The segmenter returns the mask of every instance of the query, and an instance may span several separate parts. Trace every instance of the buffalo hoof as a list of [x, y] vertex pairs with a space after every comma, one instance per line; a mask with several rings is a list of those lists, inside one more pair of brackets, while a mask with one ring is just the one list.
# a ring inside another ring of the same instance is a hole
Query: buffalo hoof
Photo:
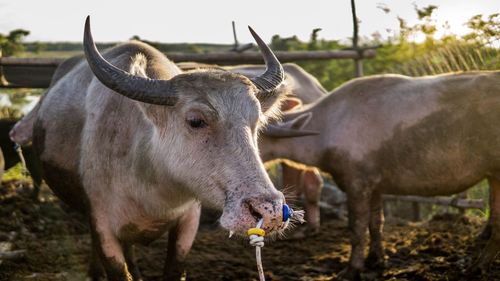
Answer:
[[173, 270], [166, 273], [164, 275], [162, 280], [165, 281], [173, 281], [186, 280], [186, 272], [184, 271]]
[[98, 275], [90, 276], [90, 275], [85, 278], [85, 281], [106, 281], [106, 277], [103, 275]]
[[131, 266], [130, 270], [131, 276], [132, 274], [133, 281], [144, 281], [140, 272], [136, 264], [133, 264], [133, 266]]
[[343, 270], [338, 274], [337, 279], [339, 281], [361, 281], [361, 273], [359, 269], [357, 269], [353, 268], [349, 266]]
[[305, 226], [299, 226], [285, 239], [288, 240], [301, 240], [305, 239], [309, 237], [313, 237], [319, 234], [319, 229], [312, 229]]
[[104, 271], [101, 264], [94, 261], [95, 262], [91, 262], [88, 271], [86, 281], [105, 281], [106, 279]]
[[31, 197], [31, 200], [36, 203], [39, 203], [40, 202], [39, 197], [39, 193], [37, 192], [33, 192], [30, 197]]
[[483, 230], [476, 238], [477, 241], [480, 242], [485, 242], [489, 240], [492, 234], [492, 227], [489, 225], [487, 225]]
[[488, 266], [480, 265], [479, 263], [475, 262], [464, 271], [464, 275], [471, 277], [477, 278], [477, 276], [481, 276], [483, 277], [482, 280], [488, 280], [487, 277], [488, 271]]
[[313, 227], [308, 227], [307, 230], [307, 235], [308, 237], [312, 237], [317, 236], [320, 232], [320, 231], [319, 227], [317, 227], [311, 228]]
[[386, 265], [386, 260], [378, 255], [371, 252], [365, 260], [365, 267], [371, 270], [377, 270], [377, 271], [385, 269], [387, 264]]

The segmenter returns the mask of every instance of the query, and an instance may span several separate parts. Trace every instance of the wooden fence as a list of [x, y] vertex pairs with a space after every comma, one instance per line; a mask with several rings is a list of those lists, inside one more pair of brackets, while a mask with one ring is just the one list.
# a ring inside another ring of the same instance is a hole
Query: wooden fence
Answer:
[[[416, 221], [422, 220], [422, 211], [421, 204], [430, 204], [456, 208], [461, 214], [465, 214], [465, 209], [474, 209], [485, 210], [486, 207], [483, 199], [468, 199], [466, 192], [464, 192], [453, 196], [441, 196], [425, 197], [408, 195], [410, 196], [399, 196], [387, 194], [383, 195], [384, 203], [384, 213], [389, 216], [398, 216], [391, 213], [390, 209], [387, 203], [394, 202], [406, 202], [410, 204], [410, 209], [407, 218]], [[398, 213], [404, 216], [404, 212], [399, 209]]]
[[[0, 87], [9, 88], [44, 88], [48, 87], [51, 78], [56, 68], [65, 59], [59, 58], [22, 58], [0, 57]], [[263, 64], [262, 55], [258, 52], [226, 52], [222, 53], [193, 54], [183, 53], [170, 53], [166, 55], [175, 62], [186, 62], [190, 61], [195, 62], [225, 65], [244, 64]], [[376, 51], [369, 48], [360, 50], [342, 50], [320, 51], [304, 51], [288, 52], [281, 51], [274, 52], [281, 62], [291, 62], [307, 60], [349, 59], [358, 61], [375, 57]]]
[[[388, 217], [396, 217], [408, 219], [415, 221], [421, 220], [422, 216], [426, 212], [422, 212], [421, 204], [429, 204], [450, 207], [457, 209], [460, 213], [464, 213], [466, 209], [475, 209], [484, 210], [486, 207], [484, 200], [480, 199], [468, 199], [466, 192], [465, 192], [452, 196], [435, 196], [431, 197], [415, 196], [403, 196], [387, 194], [383, 194], [384, 208], [384, 214]], [[340, 190], [336, 185], [325, 181], [320, 206], [324, 208], [330, 209], [336, 212], [345, 207], [347, 200], [346, 196]]]

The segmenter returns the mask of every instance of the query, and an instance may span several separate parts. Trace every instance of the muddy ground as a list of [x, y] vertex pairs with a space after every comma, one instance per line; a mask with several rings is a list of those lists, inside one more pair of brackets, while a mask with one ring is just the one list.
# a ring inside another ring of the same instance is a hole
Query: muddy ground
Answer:
[[[48, 190], [44, 190], [41, 203], [34, 203], [30, 198], [31, 190], [27, 187], [22, 187], [19, 181], [12, 181], [4, 184], [0, 191], [0, 244], [12, 246], [11, 250], [27, 250], [23, 257], [13, 260], [3, 260], [0, 265], [0, 280], [84, 280], [87, 265], [90, 241], [87, 229], [81, 217], [64, 211], [57, 200]], [[474, 253], [480, 246], [473, 240], [481, 229], [483, 222], [479, 219], [447, 214], [436, 216], [430, 221], [418, 223], [398, 222], [387, 222], [384, 232], [384, 242], [388, 261], [386, 270], [382, 273], [368, 272], [364, 274], [364, 280], [500, 280], [500, 258], [494, 263], [488, 276], [468, 278], [461, 275], [461, 271], [469, 264]], [[267, 280], [333, 280], [341, 269], [345, 267], [349, 252], [348, 234], [345, 220], [334, 219], [325, 214], [321, 231], [318, 235], [300, 240], [287, 240], [268, 243], [263, 249], [263, 262]], [[215, 222], [203, 223], [187, 262], [188, 280], [254, 280], [258, 279], [254, 257], [254, 249], [247, 245], [246, 241], [235, 239], [228, 240], [226, 232], [217, 227]], [[138, 247], [138, 261], [146, 280], [160, 280], [165, 255], [166, 243], [165, 237], [146, 247]]]

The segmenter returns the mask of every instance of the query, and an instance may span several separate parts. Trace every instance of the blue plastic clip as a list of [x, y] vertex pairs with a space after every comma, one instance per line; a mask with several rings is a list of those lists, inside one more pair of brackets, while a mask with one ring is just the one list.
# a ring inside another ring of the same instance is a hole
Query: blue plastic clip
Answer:
[[289, 219], [291, 214], [289, 206], [287, 204], [283, 204], [283, 222], [285, 222]]

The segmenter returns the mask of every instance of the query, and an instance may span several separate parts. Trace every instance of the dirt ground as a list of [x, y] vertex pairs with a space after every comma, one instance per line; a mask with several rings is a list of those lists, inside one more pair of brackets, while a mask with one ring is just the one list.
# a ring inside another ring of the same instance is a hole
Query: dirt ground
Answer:
[[[30, 199], [31, 189], [22, 187], [18, 181], [5, 182], [0, 190], [0, 243], [12, 245], [12, 250], [26, 250], [25, 256], [15, 260], [2, 260], [0, 266], [0, 280], [84, 280], [87, 266], [90, 240], [82, 218], [64, 211], [58, 202], [48, 190], [44, 190], [41, 202], [35, 203]], [[481, 229], [483, 222], [477, 219], [447, 214], [436, 216], [430, 221], [418, 223], [396, 222], [387, 222], [384, 231], [384, 241], [387, 260], [387, 269], [382, 273], [368, 272], [363, 275], [364, 280], [481, 280], [480, 277], [468, 278], [461, 275], [461, 271], [470, 263], [473, 255], [481, 247], [473, 240]], [[332, 280], [346, 265], [350, 248], [348, 241], [348, 234], [345, 220], [333, 219], [325, 213], [321, 231], [318, 235], [300, 240], [282, 240], [267, 243], [262, 251], [264, 269], [268, 280]], [[216, 222], [209, 222], [202, 225], [187, 261], [187, 280], [258, 280], [254, 257], [255, 251], [246, 241], [233, 238], [229, 240], [226, 232], [217, 227]], [[146, 280], [160, 280], [166, 251], [166, 239], [164, 237], [146, 247], [137, 247], [138, 261]], [[500, 258], [492, 266], [488, 276], [483, 276], [482, 280], [500, 280]]]

